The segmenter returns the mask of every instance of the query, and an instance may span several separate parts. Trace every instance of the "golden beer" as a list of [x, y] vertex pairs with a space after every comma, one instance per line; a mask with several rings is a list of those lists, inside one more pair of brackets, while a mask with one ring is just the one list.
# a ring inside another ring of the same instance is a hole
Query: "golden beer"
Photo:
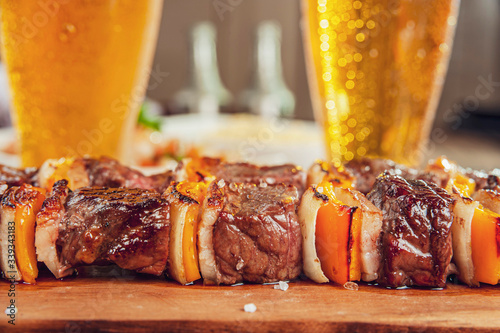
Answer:
[[316, 118], [324, 127], [328, 157], [337, 165], [361, 156], [372, 156], [388, 158], [410, 165], [418, 164], [425, 150], [447, 68], [458, 12], [459, 0], [303, 0], [304, 37], [310, 89]]
[[7, 67], [12, 96], [13, 117], [21, 144], [23, 166], [39, 166], [45, 159], [77, 155], [108, 155], [121, 158], [126, 150], [125, 139], [130, 136], [146, 89], [155, 48], [163, 1], [156, 0], [0, 0], [2, 55]]

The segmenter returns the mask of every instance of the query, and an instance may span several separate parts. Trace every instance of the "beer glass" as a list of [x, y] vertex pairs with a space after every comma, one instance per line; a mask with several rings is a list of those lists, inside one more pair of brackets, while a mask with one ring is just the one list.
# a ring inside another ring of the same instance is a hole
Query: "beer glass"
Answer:
[[358, 157], [366, 156], [387, 158], [409, 165], [418, 165], [425, 151], [447, 69], [458, 12], [459, 0], [302, 0], [303, 18], [303, 32], [309, 83], [316, 120], [323, 126], [328, 157], [337, 166]]
[[144, 96], [151, 68], [162, 10], [163, 0], [0, 0], [2, 56], [7, 68], [12, 98], [12, 113], [20, 144], [23, 166], [38, 166], [49, 158], [89, 155], [93, 156], [106, 155], [117, 158], [124, 158], [139, 108]]

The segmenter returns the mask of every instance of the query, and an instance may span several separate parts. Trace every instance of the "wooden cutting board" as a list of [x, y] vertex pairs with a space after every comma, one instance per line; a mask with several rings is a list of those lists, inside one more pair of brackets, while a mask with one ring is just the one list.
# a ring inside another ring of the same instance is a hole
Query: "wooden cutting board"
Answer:
[[[7, 323], [7, 316], [3, 316], [0, 325], [0, 333], [14, 328], [23, 332], [59, 331], [75, 333], [100, 330], [108, 332], [161, 330], [192, 331], [299, 331], [317, 332], [335, 330], [350, 331], [418, 331], [427, 330], [443, 332], [456, 331], [486, 331], [500, 328], [500, 287], [485, 286], [473, 289], [460, 285], [451, 284], [442, 290], [407, 289], [403, 290], [391, 290], [360, 283], [358, 291], [350, 290], [334, 284], [319, 285], [303, 280], [290, 283], [287, 291], [276, 290], [273, 285], [213, 286], [204, 286], [200, 283], [189, 286], [183, 286], [158, 278], [150, 278], [117, 271], [109, 276], [89, 277], [84, 274], [61, 281], [46, 276], [41, 278], [36, 285], [16, 285], [14, 297], [18, 310], [14, 327]], [[1, 283], [0, 305], [5, 306], [11, 299], [7, 295], [9, 283]], [[253, 313], [243, 312], [243, 306], [253, 302], [258, 310]]]

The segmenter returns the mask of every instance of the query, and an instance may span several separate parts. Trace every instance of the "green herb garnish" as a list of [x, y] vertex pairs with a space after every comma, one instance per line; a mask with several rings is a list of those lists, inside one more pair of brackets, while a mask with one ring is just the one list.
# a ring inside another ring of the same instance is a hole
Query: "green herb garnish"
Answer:
[[140, 110], [138, 120], [138, 124], [151, 129], [158, 131], [160, 131], [162, 122], [160, 117], [152, 114], [151, 113], [145, 103], [143, 103]]

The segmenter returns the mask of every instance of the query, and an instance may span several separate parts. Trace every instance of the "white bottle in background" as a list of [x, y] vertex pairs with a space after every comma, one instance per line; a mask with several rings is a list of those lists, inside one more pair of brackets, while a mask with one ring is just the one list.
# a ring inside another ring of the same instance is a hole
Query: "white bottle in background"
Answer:
[[292, 117], [294, 112], [295, 104], [295, 100], [293, 94], [287, 87], [283, 79], [281, 53], [281, 29], [278, 23], [271, 21], [263, 21], [257, 26], [254, 50], [254, 67], [251, 87], [241, 93], [239, 97], [239, 106], [243, 109], [255, 114], [259, 114], [266, 117]]
[[199, 22], [193, 26], [191, 31], [190, 42], [189, 86], [175, 94], [174, 99], [175, 108], [183, 110], [187, 109], [189, 113], [196, 113], [204, 115], [215, 115], [219, 113], [221, 107], [226, 107], [231, 103], [232, 99], [231, 93], [224, 86], [220, 78], [217, 60], [216, 45], [216, 31], [214, 25], [210, 22]]

